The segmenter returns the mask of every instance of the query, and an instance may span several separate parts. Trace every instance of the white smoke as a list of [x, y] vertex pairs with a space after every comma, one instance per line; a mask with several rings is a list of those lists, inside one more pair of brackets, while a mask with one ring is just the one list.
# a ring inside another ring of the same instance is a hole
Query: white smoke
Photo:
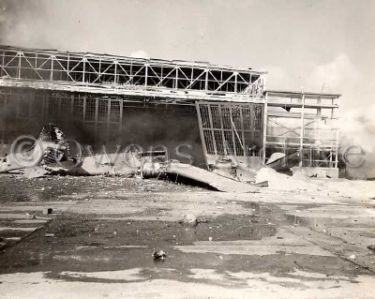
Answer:
[[338, 93], [342, 95], [339, 99], [340, 110], [339, 109], [340, 147], [343, 150], [350, 145], [360, 146], [364, 151], [366, 160], [361, 168], [349, 169], [349, 175], [353, 177], [375, 177], [375, 120], [373, 116], [375, 113], [375, 102], [371, 95], [373, 92], [372, 86], [348, 56], [344, 53], [340, 53], [330, 61], [326, 63], [313, 66], [310, 69], [305, 75], [298, 70], [290, 74], [285, 69], [278, 66], [269, 66], [269, 81], [272, 85], [269, 88], [288, 89], [332, 93]]
[[138, 50], [134, 51], [130, 53], [130, 57], [139, 58], [149, 59], [150, 57], [150, 56], [146, 51], [142, 50]]

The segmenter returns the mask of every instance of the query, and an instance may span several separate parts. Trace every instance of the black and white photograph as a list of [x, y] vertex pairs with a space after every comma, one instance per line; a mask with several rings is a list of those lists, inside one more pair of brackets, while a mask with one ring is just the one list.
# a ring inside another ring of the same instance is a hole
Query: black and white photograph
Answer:
[[156, 298], [185, 299], [244, 298], [291, 299], [336, 298], [375, 298], [375, 0], [0, 0], [0, 297], [5, 299]]

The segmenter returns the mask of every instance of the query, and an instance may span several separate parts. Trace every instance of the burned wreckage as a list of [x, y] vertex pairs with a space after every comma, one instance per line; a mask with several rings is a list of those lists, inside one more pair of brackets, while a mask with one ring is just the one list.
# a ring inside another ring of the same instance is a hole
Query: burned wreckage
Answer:
[[[256, 172], [265, 165], [273, 168], [296, 167], [308, 174], [334, 177], [338, 177], [338, 131], [336, 124], [339, 94], [331, 94], [266, 90], [264, 84], [265, 73], [248, 68], [237, 68], [215, 65], [205, 62], [171, 61], [156, 59], [144, 59], [93, 53], [78, 53], [0, 46], [0, 136], [2, 160], [0, 166], [0, 172], [23, 171], [30, 177], [51, 173], [64, 173], [73, 175], [94, 174], [157, 176], [168, 174], [186, 177], [206, 184], [218, 190], [227, 191], [238, 190], [249, 192], [256, 190], [255, 179]], [[42, 126], [42, 131], [34, 142], [15, 142], [18, 137], [26, 134], [36, 136]], [[106, 145], [105, 152], [96, 155], [90, 154], [90, 148], [101, 148]], [[27, 166], [19, 162], [19, 154], [31, 161]], [[118, 144], [126, 146], [127, 150], [119, 154]], [[181, 153], [181, 145], [188, 149], [189, 155]], [[126, 145], [138, 145], [130, 149]]]

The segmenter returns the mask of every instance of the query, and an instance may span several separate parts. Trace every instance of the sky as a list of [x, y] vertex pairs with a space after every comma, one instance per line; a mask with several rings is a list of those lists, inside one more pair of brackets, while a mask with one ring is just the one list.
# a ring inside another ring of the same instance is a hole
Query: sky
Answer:
[[217, 64], [247, 67], [268, 71], [267, 89], [300, 90], [322, 92], [333, 92], [342, 94], [341, 103], [342, 129], [356, 142], [362, 142], [369, 148], [375, 148], [375, 122], [372, 118], [375, 108], [375, 0], [181, 0], [13, 0], [0, 0], [0, 43], [27, 47], [48, 48], [73, 51], [85, 51], [157, 58], [207, 61]]
[[343, 93], [342, 102], [345, 108], [358, 108], [358, 103], [372, 104], [374, 96], [375, 60], [373, 56], [375, 48], [375, 0], [188, 0], [62, 0], [0, 0], [0, 42], [4, 44], [75, 51], [86, 51], [158, 58], [209, 61], [213, 63], [248, 67], [269, 72], [267, 83], [268, 88], [321, 91]]

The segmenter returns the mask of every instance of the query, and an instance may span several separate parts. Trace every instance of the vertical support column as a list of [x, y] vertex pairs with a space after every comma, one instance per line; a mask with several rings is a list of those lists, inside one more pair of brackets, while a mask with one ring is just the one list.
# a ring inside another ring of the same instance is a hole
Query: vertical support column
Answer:
[[304, 134], [304, 117], [305, 99], [305, 95], [306, 94], [302, 93], [302, 99], [301, 97], [302, 102], [301, 119], [300, 138], [300, 147], [299, 145], [300, 159], [299, 166], [302, 167], [303, 165], [303, 152]]
[[[10, 96], [8, 92], [5, 92], [5, 90], [2, 90], [1, 95], [2, 99], [3, 97], [4, 105], [4, 111], [8, 111], [8, 107], [9, 99]], [[9, 126], [4, 118], [2, 118], [3, 124], [3, 137], [2, 137], [5, 143], [7, 142], [8, 134], [6, 134], [8, 130], [7, 129], [8, 125]]]
[[267, 139], [267, 135], [268, 119], [268, 110], [267, 112], [268, 106], [268, 94], [266, 93], [265, 97], [265, 101], [263, 107], [263, 137], [262, 156], [262, 160], [265, 165], [266, 159]]
[[1, 66], [2, 66], [0, 69], [0, 73], [1, 77], [5, 75], [5, 70], [4, 72], [5, 64], [5, 51], [3, 51], [2, 54], [2, 62]]
[[130, 84], [132, 82], [134, 83], [133, 77], [134, 79], [133, 70], [133, 64], [134, 63], [130, 62], [130, 69], [129, 73], [130, 77], [128, 81], [126, 82]]
[[[222, 106], [221, 104], [218, 104], [218, 110], [220, 121], [221, 132], [223, 145], [224, 154], [227, 155], [229, 155], [233, 153], [228, 153], [229, 148], [226, 140], [224, 132], [223, 119]], [[231, 109], [230, 106], [229, 109]]]
[[50, 81], [53, 81], [53, 77], [54, 65], [54, 56], [52, 55], [49, 59], [51, 60], [50, 75]]
[[252, 143], [254, 142], [255, 136], [255, 123], [256, 119], [255, 104], [253, 103], [252, 102], [249, 106], [251, 120], [250, 118], [250, 134]]
[[[314, 137], [316, 141], [319, 141], [320, 139], [320, 129], [321, 125], [320, 108], [318, 108], [317, 111], [317, 117], [314, 122]], [[310, 167], [313, 167], [315, 163], [313, 158], [315, 155], [314, 151], [316, 151], [316, 147], [312, 148], [312, 146], [311, 145], [309, 153], [310, 155]], [[320, 141], [318, 144], [318, 150], [320, 153]]]
[[106, 142], [110, 141], [109, 140], [109, 133], [111, 129], [110, 120], [111, 122], [111, 107], [112, 101], [116, 101], [117, 100], [109, 99], [107, 101], [107, 114], [105, 128], [106, 126]]
[[144, 84], [146, 88], [148, 85], [148, 64], [145, 64], [145, 83]]
[[[83, 64], [82, 75], [82, 83], [86, 82], [85, 81], [86, 64], [86, 62], [87, 58], [86, 60], [85, 56], [82, 60]], [[86, 97], [85, 98], [86, 100]]]
[[83, 121], [85, 121], [86, 113], [86, 95], [84, 95], [83, 98], [83, 116], [82, 114]]
[[114, 84], [116, 88], [118, 84], [118, 61], [116, 61], [118, 60], [114, 61]]
[[243, 110], [245, 106], [243, 105], [241, 105], [240, 108], [240, 113], [241, 131], [242, 144], [243, 150], [243, 155], [245, 159], [245, 163], [246, 162], [247, 152], [247, 148], [245, 136], [245, 132], [243, 116]]
[[124, 102], [122, 98], [119, 99], [120, 112], [119, 127], [119, 132], [123, 131], [122, 130], [123, 124], [123, 102]]
[[207, 104], [208, 110], [209, 119], [210, 123], [210, 130], [212, 135], [215, 155], [219, 154], [218, 153], [217, 150], [215, 134], [214, 135], [214, 130], [212, 118], [211, 109], [210, 104]]
[[38, 53], [35, 54], [34, 63], [34, 67], [37, 68], [38, 66]]
[[205, 69], [205, 91], [208, 91], [208, 69]]
[[197, 114], [199, 128], [201, 140], [202, 147], [203, 149], [206, 166], [208, 167], [207, 158], [207, 149], [205, 140], [204, 135], [202, 120], [200, 111], [200, 107], [198, 101], [195, 102], [195, 103]]
[[73, 115], [74, 111], [74, 99], [75, 97], [73, 92], [71, 95], [70, 111], [71, 115]]
[[[0, 146], [2, 146], [5, 142], [5, 130], [4, 125], [5, 121], [4, 118], [0, 118]], [[6, 111], [5, 97], [3, 97], [3, 95], [0, 90], [0, 111]], [[1, 152], [1, 148], [0, 150]]]
[[192, 67], [191, 70], [190, 82], [189, 82], [188, 86], [191, 86], [193, 82], [194, 78], [194, 67]]
[[19, 79], [21, 78], [21, 74], [22, 60], [21, 61], [22, 57], [22, 52], [18, 52], [17, 54], [18, 58], [17, 76], [18, 80]]
[[[321, 106], [319, 106], [317, 109], [317, 114], [320, 118], [322, 110]], [[318, 96], [317, 101], [317, 105], [320, 105], [321, 105], [321, 98], [322, 97]]]
[[[95, 103], [94, 126], [95, 141], [97, 140], [101, 140], [98, 137], [98, 108], [99, 102], [98, 98], [95, 98]], [[90, 95], [90, 99], [91, 98], [94, 96]]]
[[338, 168], [338, 164], [339, 160], [338, 162], [339, 146], [339, 137], [340, 133], [338, 129], [336, 127], [336, 141], [335, 156], [335, 166], [333, 167]]
[[[322, 100], [320, 95], [317, 98], [317, 104], [318, 106], [316, 110], [316, 119], [314, 123], [314, 129], [315, 133], [314, 137], [316, 141], [319, 141], [320, 141], [321, 136], [320, 135], [321, 130], [322, 112], [321, 104]], [[310, 154], [311, 158], [310, 159], [310, 165], [308, 166], [312, 167], [316, 165], [317, 164], [314, 160], [316, 156], [316, 147], [312, 148], [312, 146], [311, 145]], [[320, 154], [321, 147], [321, 143], [319, 142], [318, 144], [318, 151]], [[332, 159], [332, 150], [330, 154], [331, 158], [329, 159]], [[331, 167], [331, 163], [330, 161], [329, 167]]]
[[[5, 121], [4, 118], [0, 118], [0, 146], [2, 146], [5, 141], [5, 124], [4, 126]], [[3, 93], [2, 93], [0, 89], [0, 111], [6, 111], [6, 100]], [[0, 73], [1, 75], [1, 71], [0, 69]], [[1, 152], [1, 148], [0, 150]]]
[[107, 106], [107, 114], [106, 121], [107, 125], [110, 123], [111, 119], [111, 105], [112, 101], [114, 101], [116, 100], [108, 99]]
[[238, 73], [236, 72], [234, 76], [235, 77], [234, 92], [237, 92], [238, 88]]
[[[237, 134], [237, 132], [235, 132], [236, 129], [233, 124], [234, 124], [233, 118], [232, 115], [232, 108], [233, 107], [229, 106], [230, 116], [230, 120], [232, 129], [231, 131], [233, 147], [233, 152], [232, 154], [236, 156], [237, 156], [236, 144], [235, 139], [235, 134]], [[224, 131], [224, 128], [221, 129]]]
[[98, 77], [102, 76], [102, 59], [99, 59], [99, 62], [97, 74]]
[[[335, 156], [335, 158], [333, 163], [333, 167], [336, 168], [338, 168], [338, 162], [339, 144], [339, 133], [340, 133], [337, 127], [337, 117], [338, 117], [337, 113], [338, 111], [336, 109], [336, 116], [334, 108], [331, 108], [331, 120], [330, 118], [331, 124], [331, 130], [333, 130], [335, 131], [330, 133], [334, 133], [335, 143], [334, 147], [331, 150], [331, 156], [334, 152]], [[332, 98], [332, 102], [334, 103], [334, 101]]]
[[94, 119], [95, 125], [96, 127], [98, 123], [98, 119], [99, 103], [99, 99], [97, 98], [95, 98], [95, 112]]
[[67, 65], [66, 69], [67, 75], [70, 75], [70, 55], [68, 52], [67, 59]]

